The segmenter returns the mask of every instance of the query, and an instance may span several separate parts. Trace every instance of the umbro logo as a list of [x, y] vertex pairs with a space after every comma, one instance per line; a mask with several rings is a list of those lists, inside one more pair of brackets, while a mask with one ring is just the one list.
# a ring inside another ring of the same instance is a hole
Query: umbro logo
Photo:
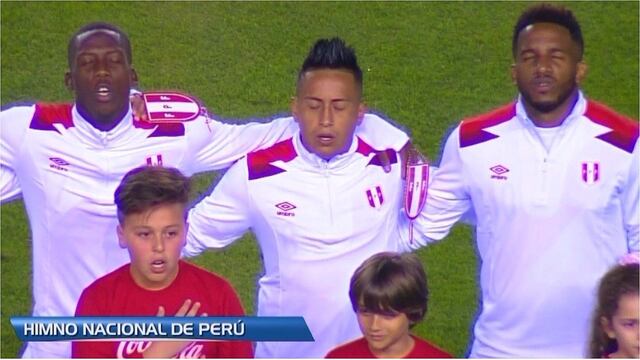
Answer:
[[275, 205], [275, 207], [279, 209], [279, 211], [277, 211], [277, 215], [284, 216], [295, 216], [295, 212], [291, 212], [298, 207], [290, 203], [285, 201]]
[[491, 179], [503, 180], [507, 180], [507, 176], [505, 174], [509, 172], [510, 170], [506, 167], [502, 165], [498, 165], [494, 166], [489, 169], [492, 173], [491, 175]]
[[65, 160], [61, 158], [57, 157], [51, 157], [49, 158], [50, 162], [49, 166], [54, 169], [62, 171], [68, 171], [68, 170], [67, 166], [71, 165]]

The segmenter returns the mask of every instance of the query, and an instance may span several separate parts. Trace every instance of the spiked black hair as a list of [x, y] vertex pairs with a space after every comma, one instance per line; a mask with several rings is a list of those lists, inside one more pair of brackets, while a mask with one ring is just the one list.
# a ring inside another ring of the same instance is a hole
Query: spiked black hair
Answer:
[[319, 39], [310, 50], [298, 74], [298, 84], [306, 72], [311, 70], [326, 69], [340, 69], [352, 72], [361, 91], [363, 80], [362, 71], [358, 64], [355, 50], [351, 47], [347, 46], [343, 39], [337, 37], [329, 39]]

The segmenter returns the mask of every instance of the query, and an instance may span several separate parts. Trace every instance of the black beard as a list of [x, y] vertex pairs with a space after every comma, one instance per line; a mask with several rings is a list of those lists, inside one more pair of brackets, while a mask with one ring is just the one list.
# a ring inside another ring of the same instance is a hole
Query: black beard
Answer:
[[527, 92], [520, 91], [521, 94], [525, 102], [531, 106], [532, 108], [541, 113], [549, 113], [554, 111], [570, 97], [576, 89], [578, 87], [574, 82], [574, 86], [569, 89], [565, 92], [561, 94], [553, 101], [539, 102], [535, 102]]

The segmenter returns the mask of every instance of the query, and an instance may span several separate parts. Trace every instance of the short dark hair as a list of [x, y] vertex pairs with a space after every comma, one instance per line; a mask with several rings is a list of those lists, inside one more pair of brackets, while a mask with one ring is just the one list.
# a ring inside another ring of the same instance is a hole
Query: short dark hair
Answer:
[[106, 22], [93, 22], [83, 26], [75, 32], [68, 42], [68, 59], [69, 67], [71, 67], [78, 47], [78, 37], [90, 32], [99, 31], [105, 31], [114, 32], [119, 35], [119, 41], [125, 52], [129, 64], [132, 64], [132, 51], [130, 41], [128, 35], [117, 26]]
[[531, 6], [522, 13], [517, 22], [514, 28], [512, 43], [512, 52], [515, 60], [517, 53], [517, 43], [520, 32], [528, 26], [537, 23], [551, 23], [559, 25], [567, 29], [570, 33], [572, 40], [579, 46], [579, 58], [582, 58], [584, 50], [584, 42], [580, 26], [572, 11], [562, 6], [543, 3]]
[[611, 322], [613, 315], [617, 312], [620, 299], [624, 295], [640, 295], [640, 265], [637, 263], [622, 265], [617, 265], [612, 268], [604, 275], [600, 281], [597, 296], [597, 305], [593, 315], [592, 322], [591, 337], [589, 345], [589, 357], [596, 358], [602, 358], [606, 355], [616, 351], [617, 343], [614, 339], [610, 339], [604, 331], [601, 324], [601, 318], [605, 318]]
[[114, 201], [117, 207], [118, 220], [122, 223], [127, 215], [144, 212], [152, 208], [162, 204], [182, 204], [186, 206], [188, 200], [190, 189], [190, 179], [186, 177], [178, 170], [174, 168], [155, 166], [142, 166], [129, 171], [123, 178], [114, 194]]
[[361, 92], [363, 83], [362, 71], [357, 62], [357, 57], [353, 48], [346, 45], [345, 41], [339, 37], [335, 37], [330, 39], [325, 38], [317, 40], [310, 50], [298, 74], [298, 87], [305, 73], [309, 71], [321, 69], [337, 69], [346, 70], [352, 73]]
[[410, 321], [412, 326], [423, 319], [427, 311], [428, 291], [426, 276], [423, 266], [419, 258], [410, 252], [402, 254], [390, 252], [383, 252], [374, 255], [367, 259], [358, 267], [351, 278], [349, 294], [354, 311], [367, 311], [377, 313], [397, 312], [405, 314]]

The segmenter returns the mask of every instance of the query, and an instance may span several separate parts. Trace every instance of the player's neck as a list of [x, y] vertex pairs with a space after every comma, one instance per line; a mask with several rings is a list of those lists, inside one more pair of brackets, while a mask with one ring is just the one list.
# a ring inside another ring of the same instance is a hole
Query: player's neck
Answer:
[[123, 109], [121, 112], [114, 115], [105, 116], [93, 115], [81, 105], [76, 103], [76, 108], [79, 114], [92, 126], [98, 130], [103, 131], [109, 131], [116, 127], [124, 118], [128, 112], [128, 108]]

